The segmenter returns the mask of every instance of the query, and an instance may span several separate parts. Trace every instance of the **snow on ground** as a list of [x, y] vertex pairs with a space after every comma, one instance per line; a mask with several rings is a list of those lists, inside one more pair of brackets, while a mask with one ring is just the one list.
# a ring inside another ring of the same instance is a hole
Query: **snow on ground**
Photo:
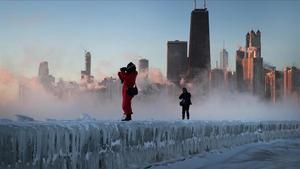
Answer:
[[171, 161], [154, 165], [150, 169], [222, 169], [262, 169], [300, 169], [300, 139], [289, 139], [287, 140], [276, 140], [268, 142], [262, 142], [249, 144], [240, 146], [230, 149], [224, 149], [216, 150], [209, 152], [202, 153], [185, 159], [180, 159], [176, 161]]

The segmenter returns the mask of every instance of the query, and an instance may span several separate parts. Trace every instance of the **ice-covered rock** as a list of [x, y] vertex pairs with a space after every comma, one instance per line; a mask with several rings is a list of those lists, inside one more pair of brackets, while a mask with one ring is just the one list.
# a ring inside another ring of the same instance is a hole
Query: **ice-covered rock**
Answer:
[[78, 120], [80, 121], [54, 121], [40, 122], [34, 121], [25, 123], [21, 122], [10, 122], [0, 123], [0, 169], [6, 169], [10, 168], [19, 169], [94, 169], [111, 168], [115, 169], [128, 168], [141, 168], [160, 161], [181, 158], [207, 150], [230, 147], [261, 141], [266, 141], [277, 139], [300, 137], [300, 122], [294, 121], [272, 122], [211, 122], [193, 121], [187, 122], [177, 121], [173, 122], [161, 121], [106, 122]]
[[15, 115], [17, 119], [17, 121], [24, 122], [35, 121], [33, 118], [28, 116], [22, 115], [16, 114], [18, 115]]

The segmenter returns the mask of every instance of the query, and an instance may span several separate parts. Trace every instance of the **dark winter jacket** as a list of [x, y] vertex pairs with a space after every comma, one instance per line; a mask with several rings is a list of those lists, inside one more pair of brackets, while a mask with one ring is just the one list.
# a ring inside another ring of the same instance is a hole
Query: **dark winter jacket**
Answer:
[[179, 99], [181, 99], [180, 105], [183, 106], [188, 106], [192, 104], [191, 99], [191, 94], [188, 92], [185, 93], [184, 91], [179, 97]]

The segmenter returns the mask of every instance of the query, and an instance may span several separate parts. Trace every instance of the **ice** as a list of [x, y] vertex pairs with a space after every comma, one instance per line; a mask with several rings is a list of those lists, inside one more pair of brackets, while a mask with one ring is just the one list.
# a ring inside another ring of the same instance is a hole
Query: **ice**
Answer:
[[232, 149], [220, 149], [207, 153], [205, 152], [188, 158], [166, 161], [154, 164], [148, 168], [155, 169], [217, 169], [225, 168], [228, 169], [236, 169], [251, 168], [259, 169], [257, 168], [271, 169], [278, 168], [293, 169], [300, 168], [299, 158], [300, 150], [300, 139], [279, 139], [268, 142], [253, 143], [240, 146], [236, 147]]
[[235, 146], [258, 142], [266, 142], [277, 139], [296, 138], [300, 137], [300, 122], [296, 121], [278, 121], [250, 122], [204, 121], [137, 121], [127, 122], [105, 121], [96, 121], [86, 116], [85, 120], [67, 121], [53, 120], [44, 122], [38, 121], [10, 121], [0, 122], [0, 169], [6, 169], [10, 168], [19, 169], [92, 169], [111, 168], [115, 169], [130, 168], [142, 168], [161, 161], [184, 158], [196, 154], [217, 149], [234, 147]]
[[26, 122], [33, 121], [35, 120], [31, 117], [23, 115], [17, 115], [19, 114], [15, 115], [18, 121]]

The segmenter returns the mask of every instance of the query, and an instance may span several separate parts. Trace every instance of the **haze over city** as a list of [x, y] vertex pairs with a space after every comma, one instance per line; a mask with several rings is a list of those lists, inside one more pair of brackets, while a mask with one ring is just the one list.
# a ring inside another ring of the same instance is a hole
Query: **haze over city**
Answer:
[[[51, 74], [58, 78], [79, 81], [80, 70], [84, 68], [82, 58], [85, 49], [92, 53], [92, 72], [96, 79], [101, 79], [106, 76], [115, 76], [120, 66], [125, 64], [129, 61], [136, 61], [141, 58], [147, 58], [150, 62], [149, 66], [161, 69], [162, 73], [166, 75], [166, 68], [167, 40], [189, 40], [190, 13], [193, 8], [193, 1], [182, 0], [172, 1], [167, 0], [161, 1], [149, 1], [64, 1], [27, 1], [23, 2], [17, 1], [2, 1], [0, 8], [0, 20], [1, 24], [0, 31], [0, 66], [16, 75], [32, 77], [37, 75], [38, 64], [44, 60], [48, 61]], [[300, 32], [299, 13], [300, 2], [296, 1], [256, 1], [216, 1], [212, 0], [207, 3], [209, 10], [210, 23], [211, 61], [212, 68], [215, 67], [215, 63], [219, 58], [219, 54], [225, 41], [225, 47], [229, 54], [229, 66], [230, 70], [235, 70], [235, 52], [239, 46], [245, 46], [245, 32], [259, 29], [262, 33], [262, 56], [265, 62], [275, 66], [278, 70], [282, 70], [286, 66], [300, 66], [300, 41]], [[202, 7], [204, 2], [198, 1], [197, 6]]]

